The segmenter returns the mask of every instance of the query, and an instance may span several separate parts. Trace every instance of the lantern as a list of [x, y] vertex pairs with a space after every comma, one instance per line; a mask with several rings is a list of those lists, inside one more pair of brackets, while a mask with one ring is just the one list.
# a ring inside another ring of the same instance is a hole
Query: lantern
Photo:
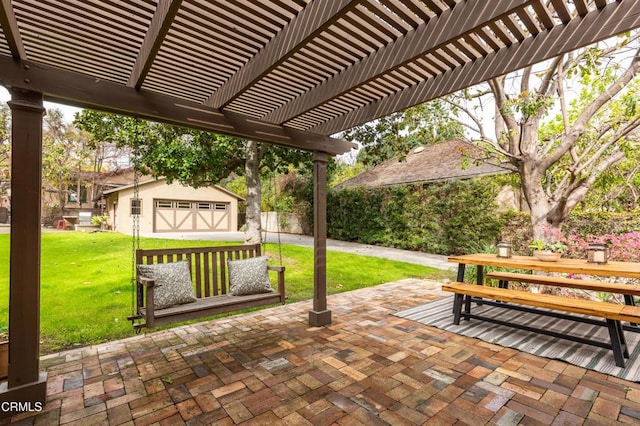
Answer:
[[606, 246], [603, 244], [588, 244], [588, 262], [590, 263], [603, 264], [607, 263], [607, 255], [608, 255]]
[[510, 243], [506, 242], [501, 242], [497, 244], [497, 257], [504, 258], [510, 258], [512, 255], [512, 248]]

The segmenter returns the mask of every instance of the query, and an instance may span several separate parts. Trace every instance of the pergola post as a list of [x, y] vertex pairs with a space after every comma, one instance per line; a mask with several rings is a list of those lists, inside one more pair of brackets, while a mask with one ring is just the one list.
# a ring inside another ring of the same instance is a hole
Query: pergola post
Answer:
[[328, 157], [327, 153], [321, 152], [315, 152], [313, 161], [314, 165], [314, 279], [314, 289], [313, 308], [309, 313], [309, 324], [312, 326], [322, 326], [331, 324], [331, 311], [327, 309], [326, 263], [327, 206], [327, 167]]
[[[0, 399], [1, 415], [17, 412], [42, 409], [46, 398], [46, 373], [39, 372], [40, 288], [40, 235], [42, 148], [42, 119], [44, 111], [42, 93], [28, 91], [12, 90], [12, 100], [8, 103], [12, 112], [12, 166], [11, 185], [12, 191], [11, 210], [10, 268], [9, 315], [9, 366], [8, 381], [0, 385]], [[4, 402], [23, 403], [19, 410]]]

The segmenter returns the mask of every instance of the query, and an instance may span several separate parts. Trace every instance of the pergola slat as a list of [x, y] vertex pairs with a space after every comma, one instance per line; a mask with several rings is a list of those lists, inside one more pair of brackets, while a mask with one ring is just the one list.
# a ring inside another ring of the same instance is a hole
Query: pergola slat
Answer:
[[128, 85], [139, 89], [142, 85], [143, 81], [152, 65], [156, 55], [180, 7], [182, 0], [160, 0], [148, 31], [139, 53], [128, 81]]
[[1, 11], [0, 16], [0, 27], [1, 27], [11, 53], [15, 59], [26, 59], [26, 54], [15, 16], [11, 4], [11, 0], [2, 0], [0, 4]]
[[[449, 73], [469, 62], [485, 57], [514, 43], [522, 43], [547, 31], [572, 22], [572, 15], [583, 17], [592, 12], [626, 5], [630, 0], [609, 1], [605, 0], [495, 0], [491, 2], [449, 0], [276, 0], [269, 2], [253, 2], [246, 0], [116, 0], [105, 5], [98, 0], [1, 0], [2, 35], [7, 42], [0, 55], [9, 50], [15, 58], [18, 39], [24, 51], [23, 56], [40, 63], [119, 83], [124, 82], [136, 88], [172, 97], [210, 104], [215, 101], [221, 110], [250, 112], [249, 116], [273, 123], [289, 123], [302, 116], [312, 129], [336, 117], [322, 107], [373, 81], [368, 89], [358, 91], [359, 102], [353, 108], [362, 107], [444, 73]], [[401, 68], [410, 73], [392, 75]]]
[[592, 11], [583, 17], [575, 17], [567, 25], [555, 27], [551, 30], [540, 33], [536, 38], [529, 38], [521, 43], [516, 43], [497, 52], [486, 56], [457, 69], [422, 82], [417, 85], [386, 97], [378, 102], [373, 102], [364, 107], [321, 124], [310, 129], [319, 133], [332, 134], [389, 114], [445, 95], [472, 85], [477, 81], [485, 81], [503, 74], [514, 71], [607, 38], [612, 33], [617, 34], [637, 28], [640, 24], [640, 2], [624, 1], [609, 4], [605, 9]]
[[568, 23], [571, 19], [571, 15], [567, 7], [566, 3], [562, 0], [551, 0], [551, 2], [558, 16], [563, 23], [564, 24]]
[[[454, 9], [447, 11], [437, 18], [432, 19], [404, 37], [389, 45], [352, 66], [337, 78], [331, 79], [289, 103], [280, 109], [266, 116], [264, 120], [283, 123], [317, 105], [325, 102], [357, 85], [362, 84], [378, 75], [402, 65], [417, 57], [421, 56], [426, 52], [459, 38], [466, 33], [472, 31], [485, 22], [490, 21], [508, 13], [531, 2], [524, 0], [502, 0], [497, 5], [495, 1], [490, 5], [484, 2], [468, 2], [458, 4]], [[456, 25], [463, 17], [464, 23]]]
[[247, 87], [269, 71], [275, 68], [295, 52], [312, 37], [334, 22], [347, 11], [354, 7], [359, 2], [348, 0], [316, 0], [307, 7], [262, 50], [249, 62], [236, 73], [206, 101], [205, 105], [220, 108], [239, 96]]
[[550, 29], [554, 27], [553, 19], [549, 11], [545, 5], [541, 0], [538, 0], [531, 5], [535, 11], [538, 18], [542, 24], [546, 29]]

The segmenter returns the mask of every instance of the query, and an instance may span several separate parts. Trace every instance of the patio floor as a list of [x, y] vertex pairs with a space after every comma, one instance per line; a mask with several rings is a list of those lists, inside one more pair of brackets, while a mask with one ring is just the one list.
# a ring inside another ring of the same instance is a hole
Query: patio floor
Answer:
[[316, 425], [511, 424], [607, 424], [640, 422], [640, 385], [566, 364], [471, 339], [396, 317], [392, 313], [442, 296], [439, 283], [419, 280], [405, 280], [329, 297], [334, 321], [330, 327], [308, 328], [309, 301], [138, 336], [129, 339], [43, 357], [41, 365], [48, 371], [48, 401], [42, 413], [16, 416], [10, 420], [19, 424], [138, 425], [175, 425], [179, 424]]

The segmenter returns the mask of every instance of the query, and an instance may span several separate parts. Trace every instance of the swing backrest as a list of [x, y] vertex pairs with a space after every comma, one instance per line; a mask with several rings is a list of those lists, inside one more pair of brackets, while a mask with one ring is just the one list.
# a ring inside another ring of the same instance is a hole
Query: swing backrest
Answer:
[[216, 296], [229, 293], [229, 283], [227, 269], [227, 261], [232, 260], [244, 259], [261, 256], [261, 244], [253, 244], [251, 245], [182, 248], [156, 249], [137, 249], [136, 254], [136, 264], [148, 264], [169, 263], [188, 259], [195, 292], [197, 298]]

